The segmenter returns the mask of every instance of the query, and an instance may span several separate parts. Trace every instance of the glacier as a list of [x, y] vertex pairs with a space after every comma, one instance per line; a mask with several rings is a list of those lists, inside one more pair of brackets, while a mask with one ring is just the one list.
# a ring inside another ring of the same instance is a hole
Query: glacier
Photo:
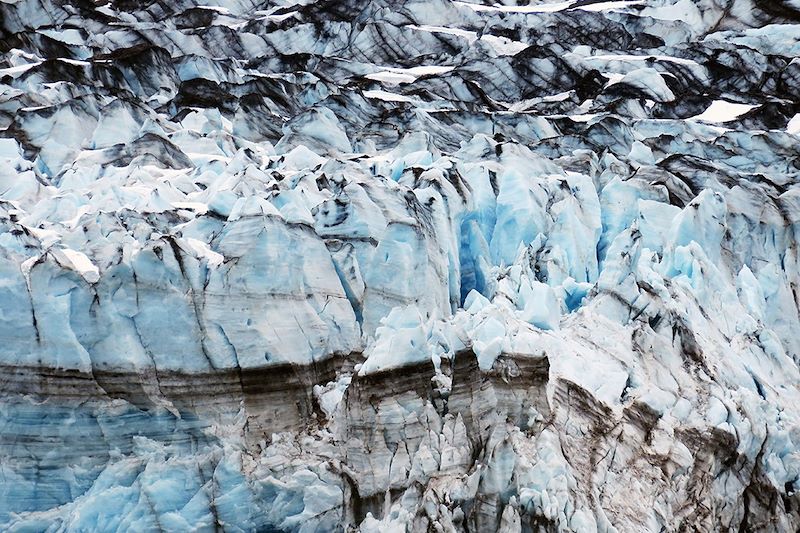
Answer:
[[0, 530], [14, 532], [207, 531], [517, 532], [798, 531], [800, 525], [800, 1], [696, 0], [521, 2], [300, 0], [112, 1], [0, 0]]

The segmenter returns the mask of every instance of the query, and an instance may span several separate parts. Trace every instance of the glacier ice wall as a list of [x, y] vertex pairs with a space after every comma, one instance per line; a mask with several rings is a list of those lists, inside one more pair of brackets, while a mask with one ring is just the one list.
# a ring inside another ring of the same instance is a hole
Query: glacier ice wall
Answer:
[[800, 4], [795, 0], [576, 1], [493, 5], [451, 1], [291, 1], [61, 2], [53, 0], [2, 0], [0, 12], [0, 531], [797, 531], [800, 527], [800, 181]]

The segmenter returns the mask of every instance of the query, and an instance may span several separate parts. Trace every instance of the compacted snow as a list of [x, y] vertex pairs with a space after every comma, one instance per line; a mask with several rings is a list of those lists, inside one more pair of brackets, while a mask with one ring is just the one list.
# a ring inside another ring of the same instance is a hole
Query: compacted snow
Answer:
[[479, 3], [456, 1], [218, 1], [66, 3], [49, 0], [5, 0], [0, 9], [0, 531], [618, 531], [796, 531], [800, 526], [800, 103], [800, 5], [788, 0]]

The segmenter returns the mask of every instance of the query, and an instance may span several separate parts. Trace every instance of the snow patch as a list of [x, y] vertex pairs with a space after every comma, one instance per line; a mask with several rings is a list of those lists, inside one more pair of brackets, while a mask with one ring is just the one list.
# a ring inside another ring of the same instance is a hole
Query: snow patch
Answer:
[[411, 98], [406, 96], [381, 90], [368, 90], [363, 91], [364, 97], [378, 99], [386, 101], [399, 102], [411, 102], [415, 101]]
[[734, 103], [722, 100], [715, 100], [704, 112], [688, 119], [694, 121], [702, 121], [716, 123], [723, 123], [731, 121], [759, 106], [755, 105]]
[[82, 252], [66, 248], [54, 249], [51, 251], [57, 256], [61, 254], [67, 259], [68, 264], [72, 266], [88, 283], [95, 283], [99, 281], [100, 275], [98, 267]]
[[787, 132], [791, 134], [800, 134], [800, 113], [798, 113], [788, 122], [787, 127]]

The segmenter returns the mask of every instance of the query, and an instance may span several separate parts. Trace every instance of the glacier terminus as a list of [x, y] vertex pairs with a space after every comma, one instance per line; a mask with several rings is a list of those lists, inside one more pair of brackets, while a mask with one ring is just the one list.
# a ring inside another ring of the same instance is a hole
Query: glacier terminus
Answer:
[[800, 0], [82, 0], [0, 0], [0, 532], [618, 532], [800, 532]]

